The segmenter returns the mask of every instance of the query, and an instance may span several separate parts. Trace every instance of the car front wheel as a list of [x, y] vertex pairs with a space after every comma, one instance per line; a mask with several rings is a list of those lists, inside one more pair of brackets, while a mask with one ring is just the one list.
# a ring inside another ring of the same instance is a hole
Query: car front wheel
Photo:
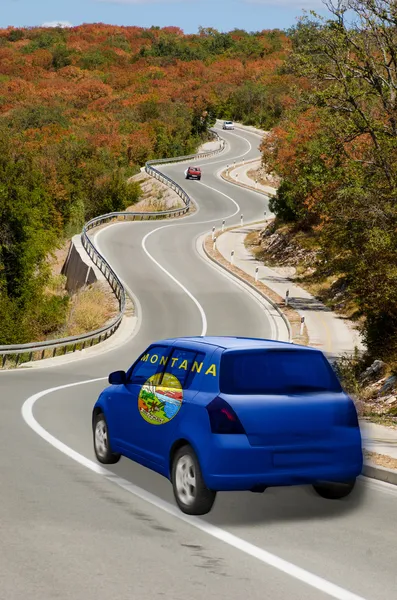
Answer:
[[175, 499], [179, 507], [183, 513], [191, 515], [203, 515], [209, 513], [214, 503], [216, 496], [216, 492], [208, 489], [204, 482], [198, 460], [193, 450], [190, 446], [186, 445], [178, 450], [174, 457], [172, 467], [172, 482]]
[[113, 453], [110, 445], [107, 422], [103, 413], [95, 415], [93, 422], [94, 452], [99, 462], [103, 464], [115, 464], [121, 459], [121, 455], [117, 453]]
[[355, 486], [356, 480], [354, 480], [347, 482], [340, 483], [334, 482], [326, 482], [315, 484], [314, 483], [313, 487], [317, 494], [324, 498], [329, 499], [341, 499], [350, 495]]

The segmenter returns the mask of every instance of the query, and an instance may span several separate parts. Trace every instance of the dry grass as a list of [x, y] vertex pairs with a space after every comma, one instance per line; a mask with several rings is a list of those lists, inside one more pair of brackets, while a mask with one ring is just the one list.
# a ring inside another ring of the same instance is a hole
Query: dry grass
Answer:
[[61, 271], [64, 264], [66, 260], [69, 250], [71, 242], [70, 240], [65, 240], [67, 241], [62, 242], [60, 246], [53, 252], [53, 256], [48, 257], [48, 262], [51, 268], [51, 270], [54, 276], [61, 275]]
[[73, 295], [70, 304], [65, 327], [62, 333], [63, 336], [75, 336], [95, 330], [103, 326], [110, 320], [116, 316], [118, 312], [118, 302], [107, 283], [103, 282], [97, 282], [91, 286], [83, 288]]
[[[143, 172], [132, 177], [131, 179], [139, 183], [142, 190], [142, 197], [139, 202], [127, 208], [126, 211], [139, 212], [161, 212], [167, 210], [171, 210], [179, 208], [184, 208], [185, 204], [178, 194], [173, 190], [163, 183]], [[196, 210], [194, 204], [192, 204], [189, 211], [189, 214]]]
[[397, 469], [397, 459], [388, 456], [365, 450], [364, 451], [364, 456], [368, 459], [373, 463], [379, 466], [390, 469]]
[[247, 171], [247, 176], [255, 182], [257, 180], [259, 184], [266, 186], [274, 187], [278, 187], [280, 180], [276, 176], [268, 174], [264, 171], [263, 167], [260, 167]]
[[[293, 341], [303, 345], [308, 345], [309, 341], [306, 325], [305, 325], [302, 337], [300, 334], [301, 317], [297, 311], [285, 305], [284, 299], [261, 282], [255, 282], [255, 278], [249, 275], [244, 271], [233, 265], [227, 260], [223, 256], [218, 250], [213, 248], [212, 234], [205, 239], [204, 245], [205, 253], [217, 263], [227, 268], [228, 271], [234, 274], [246, 282], [254, 286], [258, 292], [270, 299], [280, 310], [285, 316], [289, 322], [291, 327]], [[232, 230], [233, 228], [224, 231]]]
[[240, 187], [246, 188], [247, 189], [254, 190], [259, 193], [263, 194], [265, 197], [269, 197], [269, 193], [263, 191], [255, 188], [254, 186], [251, 186], [241, 182], [242, 181], [237, 181], [234, 179], [224, 171], [224, 172], [221, 173], [221, 177], [226, 181], [230, 182]]

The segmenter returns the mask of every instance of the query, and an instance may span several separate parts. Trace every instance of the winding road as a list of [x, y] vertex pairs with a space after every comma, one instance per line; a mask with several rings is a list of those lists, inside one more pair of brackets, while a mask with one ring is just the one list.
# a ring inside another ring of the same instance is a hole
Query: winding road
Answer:
[[231, 163], [258, 157], [259, 136], [238, 129], [220, 134], [229, 142], [224, 153], [202, 161], [203, 181], [184, 181], [185, 164], [162, 166], [161, 170], [182, 185], [197, 203], [199, 209], [188, 217], [172, 221], [129, 222], [110, 225], [95, 234], [95, 243], [138, 300], [139, 325], [133, 338], [117, 349], [91, 358], [50, 367], [0, 373], [1, 408], [0, 471], [2, 490], [0, 505], [0, 597], [9, 600], [87, 600], [105, 597], [121, 600], [200, 600], [204, 597], [229, 600], [320, 600], [331, 597], [346, 600], [397, 600], [397, 498], [396, 487], [363, 478], [350, 498], [336, 503], [323, 500], [306, 488], [268, 489], [264, 494], [242, 493], [219, 494], [212, 512], [204, 518], [191, 518], [179, 512], [174, 502], [170, 483], [160, 476], [126, 459], [106, 470], [95, 462], [92, 446], [91, 409], [111, 370], [128, 368], [139, 352], [156, 339], [185, 335], [243, 335], [286, 339], [286, 331], [273, 319], [260, 302], [202, 256], [198, 239], [226, 219], [226, 226], [239, 225], [241, 212], [245, 222], [260, 221], [267, 206], [263, 196], [221, 180], [218, 173]]

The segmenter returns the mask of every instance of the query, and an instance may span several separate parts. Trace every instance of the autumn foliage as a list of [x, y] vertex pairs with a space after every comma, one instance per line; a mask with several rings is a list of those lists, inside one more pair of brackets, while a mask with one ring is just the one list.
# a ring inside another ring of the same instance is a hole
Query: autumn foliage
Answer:
[[397, 21], [394, 1], [361, 0], [347, 3], [354, 14], [354, 27], [341, 4], [329, 2], [330, 18], [307, 17], [289, 32], [292, 50], [284, 66], [286, 72], [301, 78], [301, 84], [294, 94], [294, 104], [286, 109], [280, 121], [263, 145], [265, 163], [282, 177], [282, 183], [271, 206], [280, 221], [292, 223], [295, 229], [320, 232], [320, 258], [316, 273], [339, 278], [339, 289], [353, 300], [357, 308], [356, 314], [368, 349], [367, 359], [381, 358], [397, 364], [397, 119], [396, 83], [397, 79]]
[[281, 75], [279, 69], [291, 48], [287, 36], [279, 31], [264, 31], [252, 34], [237, 30], [224, 34], [212, 29], [201, 29], [197, 35], [186, 35], [176, 27], [146, 29], [93, 24], [67, 29], [58, 28], [6, 29], [0, 31], [0, 344], [34, 341], [54, 333], [64, 317], [67, 300], [46, 296], [44, 292], [49, 280], [46, 257], [64, 238], [80, 231], [83, 222], [94, 216], [133, 205], [139, 197], [140, 187], [126, 182], [149, 159], [189, 154], [196, 150], [216, 116], [266, 127], [273, 126], [291, 100], [289, 89], [296, 80], [295, 75]]

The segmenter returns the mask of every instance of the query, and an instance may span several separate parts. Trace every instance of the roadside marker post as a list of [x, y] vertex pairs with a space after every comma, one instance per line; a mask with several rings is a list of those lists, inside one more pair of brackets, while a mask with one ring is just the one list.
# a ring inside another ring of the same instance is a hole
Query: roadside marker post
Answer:
[[258, 275], [259, 267], [256, 267], [255, 274], [255, 282], [259, 281], [258, 280]]
[[212, 229], [212, 240], [214, 240], [215, 236], [215, 225]]
[[243, 213], [241, 216], [240, 222], [241, 220], [241, 223], [239, 224], [243, 225]]
[[289, 304], [289, 290], [287, 290], [285, 296], [285, 303], [287, 307]]
[[213, 248], [215, 251], [216, 247], [216, 239], [217, 241], [216, 235], [213, 239]]
[[231, 263], [233, 266], [234, 262], [234, 251], [235, 250], [231, 251]]
[[305, 317], [301, 317], [300, 334], [302, 337], [304, 329]]
[[225, 220], [223, 220], [222, 223], [222, 233], [224, 231], [225, 225]]

